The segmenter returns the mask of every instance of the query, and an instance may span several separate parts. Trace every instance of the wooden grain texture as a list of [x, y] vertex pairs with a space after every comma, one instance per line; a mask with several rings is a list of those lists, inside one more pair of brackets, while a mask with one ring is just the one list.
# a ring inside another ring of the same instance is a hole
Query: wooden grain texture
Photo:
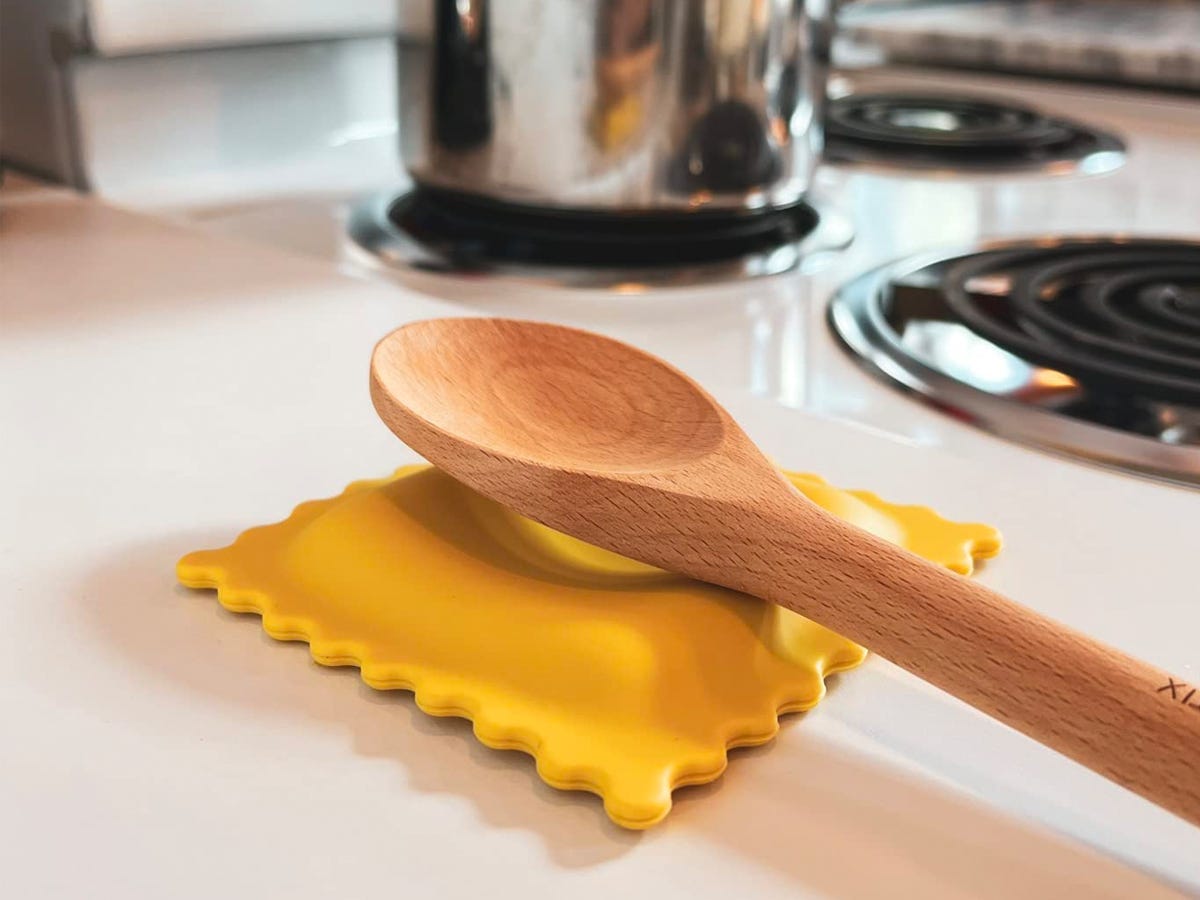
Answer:
[[497, 319], [441, 319], [407, 325], [379, 342], [372, 360], [371, 394], [379, 414], [392, 431], [421, 455], [482, 493], [539, 522], [629, 557], [764, 598], [828, 626], [964, 701], [1200, 826], [1200, 690], [981, 586], [849, 525], [810, 503], [787, 483], [725, 411], [691, 379], [648, 354], [602, 336], [557, 326]]

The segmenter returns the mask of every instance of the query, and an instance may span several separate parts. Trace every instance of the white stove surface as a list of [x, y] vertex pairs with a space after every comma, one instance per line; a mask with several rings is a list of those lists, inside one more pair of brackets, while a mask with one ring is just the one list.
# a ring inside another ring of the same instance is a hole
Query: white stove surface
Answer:
[[[357, 140], [347, 140], [345, 119], [308, 138], [309, 149], [290, 163], [296, 173], [289, 182], [276, 165], [261, 180], [241, 168], [220, 166], [168, 181], [122, 174], [105, 194], [120, 203], [184, 220], [223, 235], [239, 237], [339, 263], [349, 273], [394, 279], [416, 290], [489, 313], [557, 318], [613, 333], [647, 346], [705, 379], [795, 407], [851, 418], [919, 442], [975, 445], [977, 438], [939, 414], [919, 409], [859, 371], [833, 339], [824, 320], [826, 302], [837, 287], [870, 268], [911, 253], [967, 246], [990, 238], [1106, 234], [1133, 234], [1200, 239], [1200, 183], [1193, 163], [1200, 151], [1200, 99], [1145, 92], [919, 70], [875, 69], [837, 76], [830, 90], [947, 90], [1010, 98], [1114, 132], [1129, 143], [1127, 163], [1114, 173], [1097, 176], [1049, 176], [1038, 173], [956, 178], [919, 174], [899, 178], [830, 166], [818, 172], [817, 200], [854, 222], [855, 242], [815, 272], [698, 288], [641, 291], [627, 285], [622, 293], [556, 289], [498, 279], [484, 281], [373, 271], [346, 238], [344, 224], [352, 203], [372, 191], [401, 190], [406, 180], [395, 164], [396, 124], [380, 117], [385, 101], [394, 102], [394, 85], [373, 105]], [[208, 147], [211, 158], [246, 156], [245, 151]], [[375, 66], [390, 65], [387, 48], [374, 44]], [[356, 189], [328, 189], [354, 177]]]
[[[251, 168], [221, 166], [221, 158], [268, 159], [228, 143], [191, 149], [212, 164], [165, 176], [115, 168], [98, 188], [112, 202], [197, 226], [183, 230], [101, 208], [52, 254], [27, 240], [0, 259], [0, 296], [15, 315], [0, 363], [4, 419], [25, 426], [0, 446], [0, 463], [23, 515], [0, 532], [5, 581], [21, 600], [1, 606], [7, 632], [29, 637], [0, 660], [0, 703], [25, 726], [25, 740], [3, 744], [3, 781], [19, 883], [54, 885], [44, 896], [75, 896], [90, 883], [127, 883], [129, 896], [318, 896], [399, 890], [423, 896], [643, 896], [1171, 896], [1145, 873], [1200, 893], [1200, 832], [876, 659], [834, 685], [827, 702], [764, 749], [739, 754], [718, 786], [684, 791], [665, 825], [640, 837], [609, 827], [593, 800], [543, 788], [525, 759], [477, 748], [464, 726], [423, 718], [407, 700], [378, 696], [335, 672], [316, 671], [206, 600], [172, 588], [172, 561], [183, 550], [226, 542], [243, 526], [278, 519], [299, 499], [330, 494], [352, 479], [387, 471], [409, 458], [372, 416], [362, 374], [372, 341], [404, 321], [433, 315], [494, 314], [546, 319], [603, 331], [660, 354], [711, 387], [780, 463], [1003, 528], [1008, 548], [981, 576], [1001, 591], [1187, 678], [1200, 678], [1200, 610], [1191, 569], [1199, 494], [1048, 457], [957, 424], [865, 376], [836, 345], [824, 322], [825, 303], [837, 284], [895, 256], [997, 236], [1109, 232], [1197, 236], [1200, 103], [1179, 98], [909, 72], [856, 73], [855, 85], [991, 90], [1115, 130], [1130, 142], [1127, 166], [1096, 178], [900, 179], [826, 170], [819, 191], [857, 223], [857, 241], [822, 271], [691, 289], [612, 292], [552, 289], [507, 281], [382, 273], [362, 264], [339, 232], [349, 194], [325, 189], [318, 173], [341, 157], [329, 140], [291, 161], [304, 178], [257, 195]], [[340, 138], [358, 164], [355, 188], [398, 184], [387, 121], [365, 100], [369, 126]], [[13, 291], [37, 276], [75, 317], [56, 327]], [[40, 384], [53, 406], [27, 399], [17, 382]], [[89, 402], [66, 406], [84, 383]]]

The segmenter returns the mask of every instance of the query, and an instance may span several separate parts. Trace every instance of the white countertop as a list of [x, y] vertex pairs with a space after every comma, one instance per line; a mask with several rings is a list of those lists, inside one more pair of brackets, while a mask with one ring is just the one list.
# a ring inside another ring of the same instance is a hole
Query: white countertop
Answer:
[[[243, 527], [280, 519], [297, 501], [334, 494], [349, 480], [386, 473], [412, 457], [375, 418], [366, 390], [367, 357], [375, 339], [409, 318], [515, 309], [434, 299], [395, 284], [345, 277], [330, 265], [143, 217], [10, 179], [0, 196], [0, 469], [8, 514], [0, 518], [1, 633], [0, 868], [9, 897], [83, 897], [572, 896], [1056, 896], [1173, 897], [1160, 878], [1200, 891], [1200, 832], [873, 658], [860, 670], [837, 679], [825, 703], [808, 716], [790, 718], [775, 743], [736, 755], [721, 782], [680, 792], [668, 821], [648, 833], [626, 833], [607, 822], [596, 798], [543, 786], [526, 756], [484, 749], [463, 722], [424, 717], [404, 693], [381, 694], [362, 687], [354, 671], [319, 669], [300, 645], [277, 645], [251, 619], [223, 612], [212, 597], [176, 587], [173, 563], [185, 550], [225, 544]], [[1014, 541], [982, 577], [1039, 607], [1186, 676], [1196, 672], [1197, 597], [1181, 592], [1152, 619], [1138, 613], [1138, 595], [1162, 582], [1118, 564], [1096, 578], [1089, 559], [1113, 559], [1140, 542], [1134, 559], [1177, 568], [1195, 549], [1182, 524], [1196, 511], [1197, 495], [1045, 458], [1043, 483], [996, 484], [1013, 447], [981, 437], [973, 462], [728, 391], [720, 395], [776, 459], [906, 501], [929, 500], [951, 516], [994, 520], [1015, 538], [1033, 518], [1064, 535], [1059, 549]], [[626, 327], [612, 311], [534, 304], [525, 311], [633, 337], [705, 378], [699, 350], [671, 344], [651, 320]], [[698, 333], [706, 315], [723, 316], [702, 302], [690, 310], [688, 328]], [[1064, 598], [1073, 591], [1095, 599], [1072, 607]], [[1166, 584], [1194, 585], [1186, 572]]]

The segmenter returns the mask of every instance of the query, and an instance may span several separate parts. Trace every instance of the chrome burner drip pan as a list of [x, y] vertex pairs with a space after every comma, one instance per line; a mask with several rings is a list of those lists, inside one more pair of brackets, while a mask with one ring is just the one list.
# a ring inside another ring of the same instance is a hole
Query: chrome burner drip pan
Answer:
[[911, 258], [872, 271], [845, 286], [832, 300], [828, 317], [835, 333], [870, 372], [910, 391], [943, 410], [1001, 436], [1088, 461], [1200, 488], [1200, 241], [1098, 238], [1045, 239], [991, 243], [966, 251]]
[[915, 93], [883, 93], [861, 92], [835, 98], [827, 106], [825, 159], [886, 172], [921, 172], [951, 176], [1029, 172], [1049, 174], [1101, 174], [1118, 168], [1125, 162], [1125, 144], [1116, 136], [1081, 123], [1002, 99], [945, 92]]

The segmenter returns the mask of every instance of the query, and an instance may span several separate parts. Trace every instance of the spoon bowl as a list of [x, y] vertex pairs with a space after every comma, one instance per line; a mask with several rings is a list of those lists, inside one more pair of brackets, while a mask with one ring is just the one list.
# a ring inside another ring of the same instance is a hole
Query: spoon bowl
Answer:
[[[377, 347], [371, 393], [393, 415], [412, 419], [411, 425], [435, 431], [458, 441], [528, 463], [568, 467], [591, 472], [674, 469], [712, 453], [725, 439], [726, 421], [716, 403], [694, 382], [642, 351], [585, 331], [513, 320], [470, 318], [421, 321], [400, 330]], [[468, 407], [461, 402], [467, 395], [473, 399]]]

